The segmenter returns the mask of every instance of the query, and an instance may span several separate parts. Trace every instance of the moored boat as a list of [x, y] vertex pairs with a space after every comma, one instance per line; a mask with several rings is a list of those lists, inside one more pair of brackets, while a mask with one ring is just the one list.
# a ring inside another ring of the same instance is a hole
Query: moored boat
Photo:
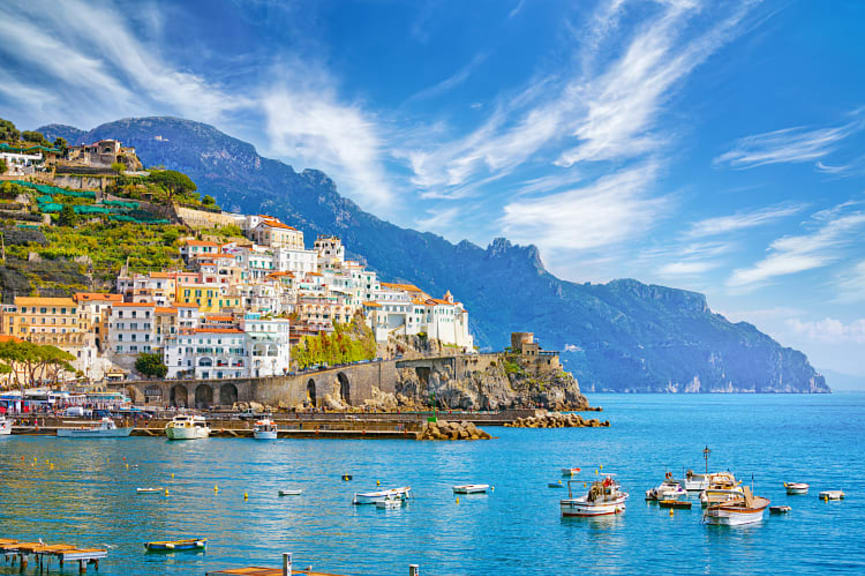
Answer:
[[302, 490], [298, 489], [283, 489], [278, 492], [279, 496], [293, 496], [300, 495], [302, 494]]
[[403, 500], [407, 499], [410, 495], [411, 491], [411, 487], [400, 487], [386, 490], [362, 493], [355, 493], [352, 503], [358, 505], [375, 504], [388, 498], [396, 496]]
[[793, 482], [785, 482], [784, 486], [788, 495], [803, 495], [808, 493], [809, 488], [809, 484], [805, 483]]
[[789, 505], [780, 505], [778, 506], [770, 506], [770, 514], [784, 514], [789, 513], [792, 509]]
[[577, 467], [573, 467], [571, 468], [562, 468], [561, 471], [562, 476], [572, 476], [578, 474], [581, 470], [581, 468]]
[[667, 500], [662, 500], [658, 502], [660, 508], [664, 508], [687, 509], [691, 509], [692, 505], [692, 501], [686, 500], [671, 499]]
[[144, 543], [146, 550], [154, 552], [178, 551], [199, 550], [204, 550], [206, 547], [207, 538], [188, 538], [186, 539], [163, 541], [152, 541]]
[[650, 489], [646, 491], [646, 500], [653, 501], [670, 500], [677, 499], [687, 493], [678, 481], [673, 478], [671, 473], [667, 472], [665, 479], [659, 486]]
[[396, 495], [389, 495], [383, 499], [375, 502], [376, 507], [380, 509], [384, 509], [388, 510], [400, 508], [403, 504], [403, 499]]
[[762, 521], [764, 513], [770, 503], [768, 499], [752, 495], [750, 488], [744, 487], [741, 493], [733, 499], [725, 502], [710, 505], [706, 510], [703, 517], [705, 523], [715, 525], [726, 525], [730, 526], [756, 523]]
[[0, 414], [0, 436], [10, 435], [12, 431], [13, 420], [7, 419], [4, 415]]
[[58, 428], [56, 434], [59, 437], [74, 438], [105, 438], [126, 437], [130, 435], [132, 431], [131, 427], [118, 428], [111, 418], [103, 417], [98, 425], [78, 428]]
[[137, 488], [136, 491], [137, 494], [152, 494], [161, 493], [164, 489], [160, 487], [144, 487], [142, 488]]
[[568, 484], [569, 497], [560, 501], [561, 514], [565, 517], [589, 517], [619, 514], [625, 511], [628, 494], [620, 490], [620, 486], [614, 479], [612, 474], [606, 474], [603, 480], [594, 481], [585, 495], [574, 498], [571, 491], [571, 480]]
[[827, 490], [819, 492], [819, 498], [822, 500], [841, 500], [845, 498], [845, 493], [840, 490]]
[[260, 440], [275, 440], [278, 436], [278, 426], [273, 420], [267, 418], [255, 421], [254, 430], [254, 438]]
[[696, 473], [692, 470], [688, 470], [680, 483], [687, 492], [699, 492], [708, 488], [709, 486], [709, 480], [710, 474], [706, 474]]
[[465, 494], [486, 493], [489, 489], [491, 485], [485, 484], [467, 484], [461, 485], [453, 486], [453, 492], [459, 494]]
[[166, 425], [165, 432], [169, 440], [189, 440], [207, 438], [210, 433], [210, 429], [207, 425], [204, 417], [197, 415], [182, 414], [176, 416]]
[[734, 499], [743, 492], [740, 481], [736, 480], [735, 476], [729, 472], [722, 472], [709, 475], [709, 487], [700, 493], [700, 500], [703, 507], [728, 501]]

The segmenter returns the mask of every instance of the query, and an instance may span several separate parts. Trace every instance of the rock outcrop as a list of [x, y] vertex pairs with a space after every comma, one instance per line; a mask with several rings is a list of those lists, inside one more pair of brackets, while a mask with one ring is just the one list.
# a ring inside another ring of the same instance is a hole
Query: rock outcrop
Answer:
[[505, 427], [533, 428], [559, 428], [582, 427], [610, 427], [609, 420], [602, 421], [595, 419], [584, 419], [579, 414], [554, 412], [547, 412], [524, 418], [520, 418], [510, 423], [505, 423]]
[[475, 424], [469, 421], [450, 421], [440, 420], [436, 422], [427, 422], [418, 438], [424, 440], [481, 440], [492, 439], [491, 435], [475, 426]]

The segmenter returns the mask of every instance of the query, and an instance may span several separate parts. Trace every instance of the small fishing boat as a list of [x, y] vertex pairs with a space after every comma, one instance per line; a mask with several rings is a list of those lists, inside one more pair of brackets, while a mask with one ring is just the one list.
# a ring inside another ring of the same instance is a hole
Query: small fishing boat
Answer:
[[564, 486], [561, 481], [557, 482], [552, 482], [548, 483], [548, 487], [551, 488], [563, 488]]
[[137, 488], [136, 491], [137, 494], [154, 494], [161, 493], [164, 489], [160, 487], [145, 487], [143, 488]]
[[460, 494], [465, 494], [486, 493], [489, 489], [491, 485], [485, 484], [468, 484], [462, 485], [453, 486], [453, 493]]
[[695, 473], [694, 471], [689, 469], [686, 473], [683, 480], [680, 483], [687, 492], [699, 492], [708, 488], [709, 484], [710, 474]]
[[7, 419], [4, 415], [0, 414], [0, 436], [11, 435], [13, 423], [14, 421], [10, 419]]
[[204, 550], [206, 547], [207, 538], [189, 538], [177, 540], [146, 542], [144, 545], [147, 551], [156, 552], [170, 552], [177, 551]]
[[132, 431], [131, 427], [118, 428], [111, 418], [103, 417], [98, 425], [78, 428], [58, 428], [56, 434], [59, 437], [74, 438], [105, 438], [126, 437], [130, 435]]
[[581, 470], [581, 468], [577, 467], [573, 467], [571, 468], [562, 468], [561, 471], [562, 476], [572, 476], [578, 474]]
[[628, 498], [628, 494], [620, 490], [620, 486], [614, 479], [612, 474], [606, 474], [603, 480], [594, 481], [586, 494], [577, 498], [573, 497], [571, 489], [571, 481], [568, 482], [569, 497], [560, 501], [561, 514], [565, 517], [591, 517], [617, 514], [625, 512], [625, 503]]
[[656, 501], [678, 499], [679, 497], [687, 494], [686, 490], [682, 487], [678, 481], [673, 479], [672, 473], [667, 472], [665, 479], [659, 486], [646, 491], [646, 500], [652, 501]]
[[258, 440], [275, 440], [278, 436], [278, 426], [271, 419], [265, 418], [255, 422], [254, 427], [254, 438]]
[[279, 493], [278, 491], [279, 496], [295, 496], [300, 495], [302, 494], [302, 490], [298, 489], [287, 489], [283, 490], [279, 490]]
[[808, 493], [809, 488], [809, 484], [805, 483], [791, 482], [785, 482], [784, 486], [788, 495], [803, 495]]
[[402, 500], [407, 499], [410, 495], [411, 491], [411, 487], [392, 488], [392, 489], [363, 493], [355, 493], [352, 503], [358, 505], [374, 504], [387, 498], [393, 496], [397, 496]]
[[182, 414], [176, 416], [166, 425], [165, 429], [166, 435], [169, 440], [189, 440], [207, 438], [210, 433], [210, 429], [207, 425], [204, 417], [197, 415]]
[[726, 502], [735, 498], [741, 494], [743, 490], [741, 486], [741, 482], [736, 479], [732, 473], [726, 472], [717, 473], [711, 474], [709, 480], [709, 487], [700, 493], [700, 500], [703, 507]]
[[828, 490], [819, 492], [819, 498], [824, 501], [833, 500], [841, 500], [845, 498], [845, 493], [840, 490]]
[[379, 509], [384, 509], [389, 510], [396, 509], [400, 508], [403, 504], [403, 499], [398, 496], [390, 495], [383, 499], [375, 502], [376, 507]]
[[752, 495], [750, 488], [744, 487], [741, 493], [733, 499], [722, 503], [712, 504], [705, 511], [703, 521], [708, 524], [715, 525], [725, 525], [729, 526], [749, 524], [761, 522], [765, 511], [770, 503], [769, 499]]
[[660, 500], [658, 503], [659, 507], [663, 508], [686, 509], [691, 509], [692, 506], [692, 502], [685, 500], [670, 499], [668, 500]]
[[791, 511], [792, 509], [789, 505], [779, 505], [777, 506], [770, 506], [770, 514], [785, 514]]

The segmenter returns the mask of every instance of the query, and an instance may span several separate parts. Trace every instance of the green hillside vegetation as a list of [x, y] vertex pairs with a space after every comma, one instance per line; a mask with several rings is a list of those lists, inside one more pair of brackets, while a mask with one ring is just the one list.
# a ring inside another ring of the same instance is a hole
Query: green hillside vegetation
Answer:
[[375, 339], [371, 329], [360, 319], [356, 317], [347, 325], [334, 323], [334, 331], [330, 334], [323, 332], [317, 336], [305, 336], [292, 350], [292, 359], [300, 369], [323, 364], [333, 365], [374, 359], [376, 350]]

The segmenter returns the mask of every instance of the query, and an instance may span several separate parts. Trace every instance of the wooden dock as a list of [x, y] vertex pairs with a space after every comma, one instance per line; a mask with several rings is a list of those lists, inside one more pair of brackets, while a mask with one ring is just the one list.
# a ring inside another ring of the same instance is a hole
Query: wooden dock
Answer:
[[[341, 576], [336, 574], [323, 572], [312, 571], [311, 568], [307, 570], [293, 570], [292, 553], [282, 553], [283, 563], [281, 568], [263, 567], [254, 566], [219, 570], [206, 573], [206, 576], [291, 576], [297, 574], [307, 576]], [[419, 576], [419, 570], [418, 565], [413, 564], [409, 566], [409, 576]]]
[[107, 557], [107, 550], [100, 548], [80, 548], [74, 545], [66, 544], [46, 544], [40, 541], [36, 542], [24, 542], [11, 539], [0, 539], [0, 555], [4, 555], [5, 561], [14, 564], [17, 559], [19, 569], [22, 573], [26, 570], [31, 556], [32, 556], [40, 572], [49, 569], [52, 560], [57, 559], [61, 573], [66, 563], [78, 562], [79, 574], [85, 574], [88, 565], [93, 564], [98, 571], [99, 560]]

